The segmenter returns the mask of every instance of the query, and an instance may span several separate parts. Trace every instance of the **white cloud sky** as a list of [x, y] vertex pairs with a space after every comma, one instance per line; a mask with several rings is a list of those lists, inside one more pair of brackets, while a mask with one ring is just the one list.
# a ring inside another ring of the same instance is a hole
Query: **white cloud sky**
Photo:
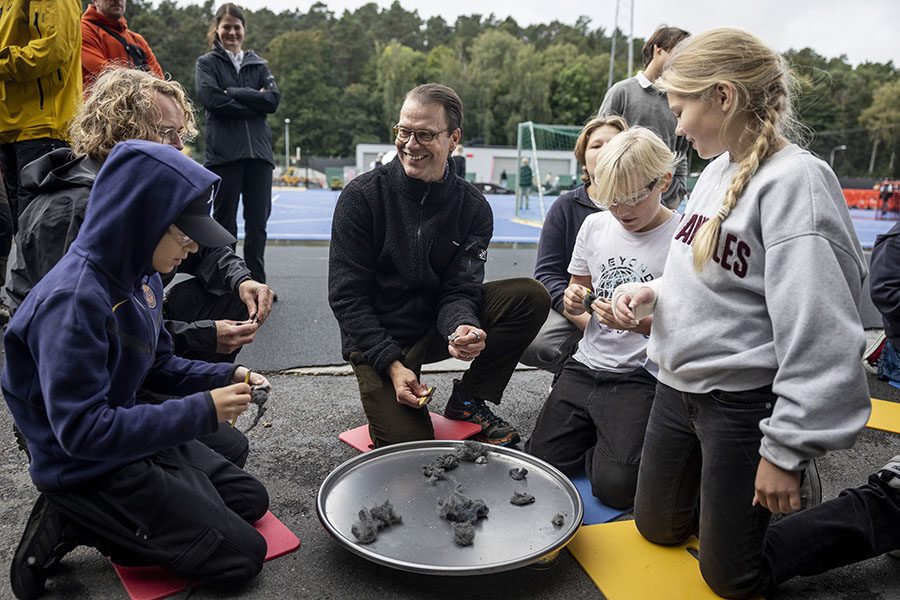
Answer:
[[[850, 63], [893, 61], [895, 66], [900, 65], [900, 0], [762, 0], [735, 2], [700, 0], [634, 0], [634, 35], [645, 38], [661, 23], [678, 26], [694, 32], [720, 26], [740, 26], [758, 35], [778, 51], [808, 47], [829, 58], [846, 55]], [[405, 10], [416, 10], [423, 20], [438, 14], [452, 25], [458, 15], [494, 13], [501, 20], [511, 15], [520, 25], [558, 20], [572, 25], [580, 14], [592, 17], [592, 28], [602, 26], [608, 30], [614, 21], [615, 0], [587, 2], [580, 0], [491, 0], [455, 0], [440, 2], [433, 0], [399, 0]], [[238, 4], [253, 11], [266, 7], [275, 12], [299, 9], [306, 13], [315, 0], [239, 0]], [[326, 0], [325, 5], [337, 15], [365, 4], [365, 0]], [[623, 31], [628, 31], [631, 1], [620, 0], [619, 24]], [[373, 0], [380, 7], [389, 7], [393, 0]]]

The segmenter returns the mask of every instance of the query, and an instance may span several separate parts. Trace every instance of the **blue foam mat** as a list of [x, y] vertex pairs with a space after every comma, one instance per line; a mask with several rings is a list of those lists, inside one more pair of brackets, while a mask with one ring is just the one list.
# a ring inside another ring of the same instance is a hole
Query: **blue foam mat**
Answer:
[[583, 525], [591, 525], [609, 522], [626, 513], [632, 510], [631, 508], [622, 510], [611, 508], [605, 505], [592, 495], [591, 484], [586, 474], [576, 477], [570, 477], [570, 479], [577, 489], [582, 498], [584, 505], [584, 512]]

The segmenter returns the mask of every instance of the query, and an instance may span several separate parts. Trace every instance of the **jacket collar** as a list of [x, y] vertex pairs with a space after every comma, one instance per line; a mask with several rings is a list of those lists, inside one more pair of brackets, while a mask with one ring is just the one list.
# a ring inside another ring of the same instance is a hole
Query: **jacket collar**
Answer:
[[575, 201], [583, 205], [595, 210], [602, 210], [595, 204], [593, 202], [588, 195], [587, 190], [587, 184], [583, 184], [575, 189]]
[[[252, 50], [244, 50], [244, 54], [241, 67], [253, 64], [266, 64], [268, 61], [258, 55]], [[212, 50], [213, 54], [226, 61], [230, 64], [233, 64], [232, 60], [228, 53], [220, 42], [217, 39]]]
[[120, 32], [127, 30], [127, 21], [124, 16], [116, 21], [109, 20], [100, 13], [93, 4], [90, 4], [82, 17], [91, 22], [104, 25]]
[[434, 198], [440, 199], [448, 196], [454, 188], [454, 177], [450, 168], [449, 159], [445, 165], [444, 176], [439, 182], [427, 182], [410, 177], [406, 173], [398, 155], [388, 164], [392, 178], [397, 184], [403, 195], [420, 202], [427, 194], [429, 199]]

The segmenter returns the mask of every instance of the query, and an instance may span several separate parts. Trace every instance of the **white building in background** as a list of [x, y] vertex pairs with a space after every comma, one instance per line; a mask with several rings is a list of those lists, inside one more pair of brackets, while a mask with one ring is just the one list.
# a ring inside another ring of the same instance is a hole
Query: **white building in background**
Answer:
[[[509, 180], [516, 178], [518, 173], [518, 152], [515, 147], [503, 146], [464, 146], [464, 153], [466, 160], [467, 179], [474, 182], [500, 185], [501, 175], [505, 171]], [[579, 176], [580, 168], [572, 152], [568, 150], [563, 151], [543, 150], [539, 152], [542, 180], [549, 174], [551, 179], [561, 175], [574, 175], [576, 182]], [[396, 147], [389, 143], [363, 143], [356, 146], [356, 175], [372, 169], [378, 157], [390, 152], [392, 157], [396, 152]]]

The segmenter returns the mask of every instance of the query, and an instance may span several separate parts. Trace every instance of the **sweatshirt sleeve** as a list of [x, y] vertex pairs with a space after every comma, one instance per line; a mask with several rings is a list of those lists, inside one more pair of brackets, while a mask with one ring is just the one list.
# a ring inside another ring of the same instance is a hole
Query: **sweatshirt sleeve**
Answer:
[[760, 452], [765, 459], [786, 470], [801, 470], [810, 458], [821, 456], [830, 450], [850, 447], [869, 417], [870, 403], [866, 379], [860, 360], [865, 344], [865, 333], [860, 324], [858, 307], [862, 281], [855, 259], [820, 235], [814, 233], [786, 239], [767, 248], [765, 263], [765, 299], [770, 319], [778, 365], [772, 388], [777, 400], [771, 417], [763, 420], [760, 425], [763, 435]]
[[370, 300], [373, 291], [377, 289], [375, 282], [376, 274], [375, 253], [372, 247], [372, 231], [373, 217], [362, 197], [362, 190], [352, 182], [342, 192], [336, 205], [332, 221], [332, 231], [329, 255], [328, 291], [330, 305], [343, 333], [350, 338], [354, 347], [362, 353], [378, 373], [384, 375], [393, 361], [403, 359], [402, 350], [383, 326]]
[[[144, 387], [155, 392], [172, 395], [191, 394], [226, 386], [231, 383], [230, 377], [235, 366], [230, 363], [210, 363], [182, 358], [173, 354], [173, 340], [167, 328], [161, 327], [158, 335], [156, 357], [144, 383]], [[209, 320], [212, 330], [212, 335], [215, 335], [215, 324]], [[199, 321], [195, 325], [202, 326], [207, 321]], [[214, 341], [211, 347], [215, 349]], [[204, 350], [210, 350], [209, 345]]]
[[110, 342], [106, 325], [109, 308], [92, 298], [79, 298], [71, 292], [58, 292], [43, 300], [31, 319], [34, 324], [53, 323], [53, 327], [31, 325], [27, 335], [27, 343], [36, 363], [42, 396], [50, 428], [64, 450], [71, 456], [84, 459], [102, 460], [113, 455], [121, 458], [140, 457], [215, 431], [217, 424], [206, 393], [195, 393], [158, 404], [138, 404], [128, 407], [110, 405], [108, 398], [117, 393], [134, 393], [133, 390], [112, 390], [107, 365]]
[[80, 5], [71, 0], [59, 0], [47, 5], [55, 5], [54, 10], [41, 14], [29, 15], [29, 21], [34, 20], [38, 28], [38, 35], [30, 39], [26, 45], [8, 45], [0, 49], [0, 80], [23, 82], [31, 81], [47, 75], [68, 64], [74, 54], [79, 53], [81, 49]]

